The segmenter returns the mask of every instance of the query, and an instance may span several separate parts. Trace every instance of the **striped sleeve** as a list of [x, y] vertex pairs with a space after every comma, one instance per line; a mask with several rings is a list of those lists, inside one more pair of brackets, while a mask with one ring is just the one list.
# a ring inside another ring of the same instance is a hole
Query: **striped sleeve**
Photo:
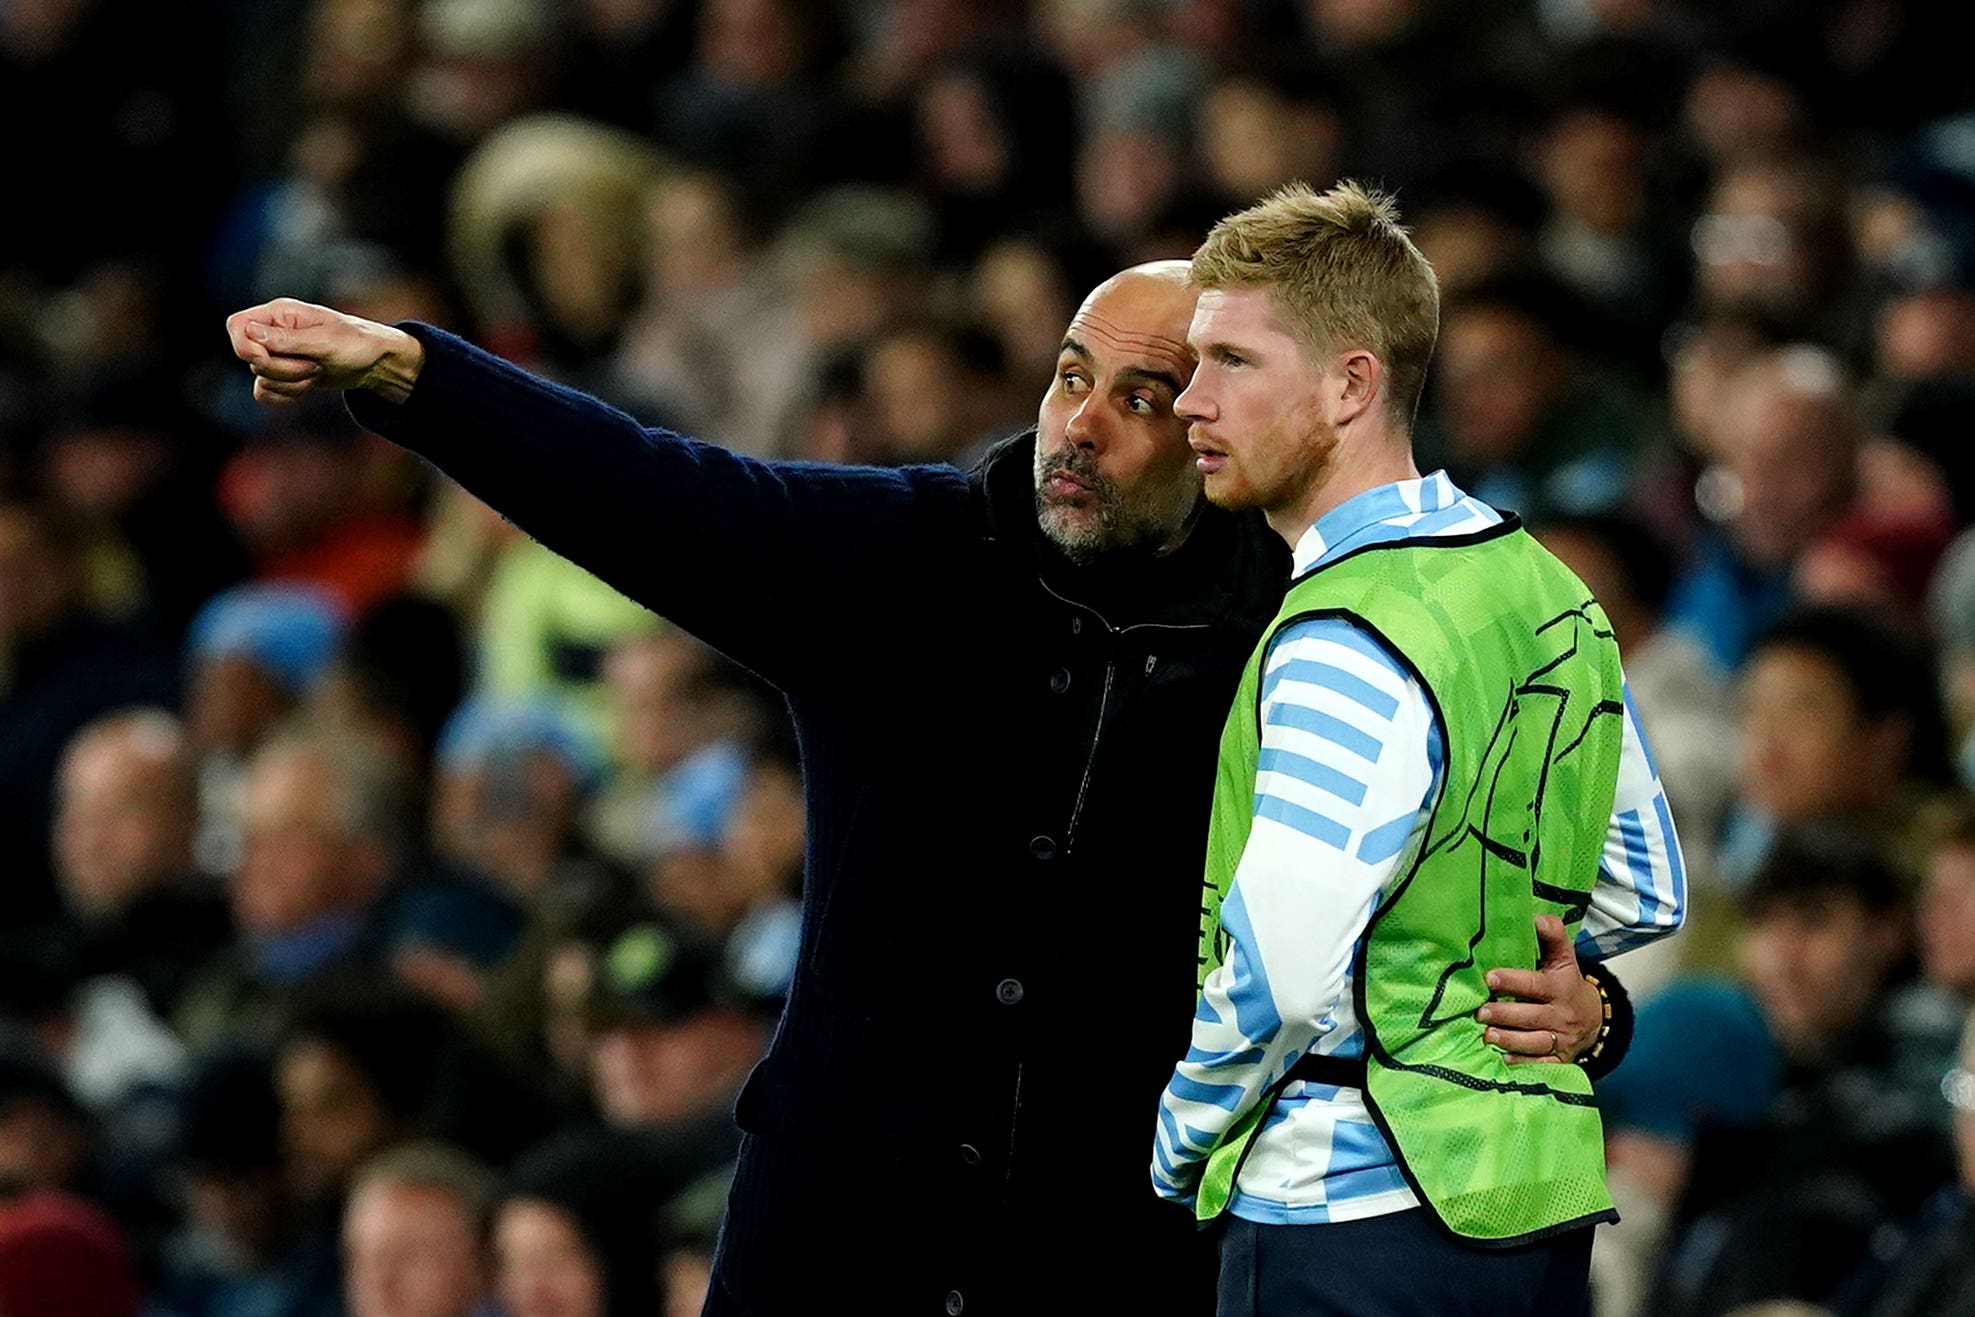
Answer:
[[1261, 729], [1253, 827], [1221, 911], [1231, 950], [1204, 985], [1193, 1027], [1192, 1045], [1163, 1094], [1152, 1171], [1157, 1191], [1170, 1198], [1189, 1198], [1208, 1152], [1306, 1052], [1326, 1052], [1359, 1037], [1348, 1002], [1355, 947], [1388, 879], [1408, 852], [1439, 770], [1439, 739], [1424, 691], [1378, 643], [1349, 622], [1327, 618], [1290, 627], [1272, 646], [1261, 677]]
[[1678, 930], [1686, 914], [1686, 875], [1681, 849], [1662, 785], [1628, 688], [1625, 693], [1624, 733], [1617, 790], [1597, 883], [1576, 943], [1580, 953], [1604, 959]]

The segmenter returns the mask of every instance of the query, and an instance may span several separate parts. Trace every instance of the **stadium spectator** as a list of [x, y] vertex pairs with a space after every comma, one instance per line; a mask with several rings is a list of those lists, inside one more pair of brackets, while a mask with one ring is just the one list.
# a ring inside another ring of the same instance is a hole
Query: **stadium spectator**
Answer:
[[1668, 608], [1671, 623], [1695, 636], [1725, 672], [1741, 667], [1754, 637], [1784, 614], [1791, 599], [1789, 574], [1799, 556], [1849, 508], [1855, 495], [1860, 429], [1838, 361], [1820, 350], [1797, 346], [1769, 352], [1736, 373], [1721, 403], [1725, 416], [1715, 433], [1725, 447], [1717, 456], [1718, 470], [1696, 490], [1704, 511], [1714, 522], [1677, 581]]
[[195, 872], [191, 853], [197, 818], [197, 786], [189, 743], [178, 719], [155, 707], [109, 714], [81, 729], [66, 749], [57, 781], [55, 857], [66, 908], [79, 928], [84, 972], [127, 977], [141, 988], [151, 1010], [168, 1018], [194, 971], [224, 943], [230, 929], [216, 879]]
[[1917, 874], [1924, 863], [1926, 808], [1947, 784], [1945, 733], [1929, 656], [1909, 638], [1865, 615], [1838, 609], [1806, 609], [1784, 617], [1757, 641], [1739, 685], [1742, 713], [1736, 811], [1723, 858], [1731, 880], [1746, 876], [1772, 830], [1814, 822], [1839, 822], [1871, 838], [1904, 873]]
[[[1738, 1303], [1777, 1297], [1827, 1302], [1864, 1259], [1882, 1222], [1909, 1216], [1952, 1175], [1939, 1080], [1950, 1063], [1962, 1017], [1911, 984], [1908, 914], [1900, 880], [1868, 844], [1837, 829], [1798, 830], [1779, 839], [1744, 895], [1743, 974], [1783, 1064], [1780, 1089], [1759, 1127], [1709, 1126], [1707, 1116], [1746, 1107], [1746, 1096], [1724, 1091], [1711, 1103], [1687, 1103], [1686, 1120], [1702, 1117], [1687, 1157], [1672, 1246], [1648, 1311], [1670, 1314], [1719, 1314]], [[1675, 1069], [1665, 1077], [1686, 1086]]]
[[0, 912], [0, 925], [15, 927], [37, 923], [54, 913], [58, 899], [48, 864], [54, 781], [61, 752], [75, 732], [98, 715], [128, 704], [172, 704], [177, 694], [176, 678], [162, 649], [131, 624], [106, 621], [91, 613], [85, 602], [82, 549], [71, 524], [49, 505], [0, 497], [0, 836], [9, 856], [8, 895]]
[[353, 1177], [341, 1229], [348, 1317], [482, 1317], [490, 1312], [491, 1269], [487, 1237], [500, 1182], [493, 1172], [444, 1143], [407, 1143], [363, 1162]]
[[383, 967], [385, 930], [379, 917], [401, 833], [397, 794], [388, 767], [358, 741], [298, 731], [269, 741], [247, 765], [242, 796], [243, 844], [238, 862], [225, 877], [237, 940], [204, 965], [179, 1002], [173, 1023], [195, 1053], [236, 1035], [271, 1041], [296, 990], [316, 980], [369, 978]]
[[1445, 308], [1435, 369], [1437, 432], [1421, 439], [1432, 444], [1432, 460], [1444, 462], [1452, 477], [1485, 501], [1532, 518], [1611, 511], [1624, 501], [1630, 477], [1652, 437], [1649, 413], [1621, 380], [1591, 368], [1577, 346], [1585, 340], [1583, 311], [1567, 291], [1546, 277], [1509, 275], [1471, 290]]
[[[1960, 7], [1910, 0], [1697, 4], [1690, 0], [828, 0], [312, 0], [145, 7], [94, 0], [0, 0], [0, 109], [23, 202], [0, 211], [0, 1032], [30, 1039], [94, 1124], [85, 1190], [118, 1220], [155, 1317], [339, 1317], [335, 1232], [298, 1234], [270, 1115], [207, 1094], [205, 1060], [156, 1024], [195, 965], [247, 962], [267, 940], [211, 918], [237, 863], [239, 767], [290, 713], [387, 761], [410, 819], [430, 819], [438, 733], [463, 699], [576, 695], [602, 758], [580, 831], [611, 863], [571, 868], [526, 912], [409, 834], [370, 913], [364, 973], [409, 984], [556, 1093], [563, 1124], [592, 1123], [593, 1000], [611, 945], [661, 905], [729, 933], [728, 972], [786, 963], [792, 775], [772, 773], [749, 847], [748, 748], [787, 711], [676, 655], [646, 614], [409, 455], [359, 437], [339, 412], [273, 418], [257, 407], [216, 327], [233, 308], [288, 292], [387, 324], [417, 319], [737, 452], [843, 462], [924, 421], [930, 450], [968, 449], [1006, 406], [967, 392], [1052, 378], [1079, 293], [1141, 252], [1184, 256], [1214, 220], [1288, 178], [1358, 177], [1395, 190], [1448, 299], [1545, 267], [1599, 311], [1563, 342], [1586, 378], [1633, 384], [1649, 436], [1599, 498], [1653, 527], [1654, 547], [1552, 519], [1549, 534], [1618, 624], [1642, 720], [1691, 729], [1653, 741], [1697, 883], [1680, 968], [1730, 972], [1745, 951], [1736, 900], [1770, 838], [1765, 816], [1793, 793], [1923, 860], [1917, 950], [1936, 995], [1959, 984], [1959, 842], [1939, 840], [1926, 782], [1886, 785], [1899, 710], [1860, 713], [1852, 682], [1795, 645], [1780, 664], [1805, 702], [1740, 786], [1712, 883], [1703, 849], [1737, 729], [1709, 691], [1740, 681], [1756, 723], [1778, 716], [1745, 667], [1755, 638], [1797, 604], [1867, 601], [1932, 653], [1963, 788], [1975, 785], [1974, 205]], [[1601, 1083], [1626, 1269], [1599, 1264], [1597, 1317], [1649, 1317], [1664, 1239], [1690, 1239], [1673, 1183], [1759, 1174], [1739, 1141], [1681, 1131], [1750, 1124], [1768, 1108], [1767, 1023], [1740, 985], [1683, 977], [1642, 998], [1641, 1044], [1675, 1097], [1630, 1104], [1624, 1070]], [[881, 843], [946, 891], [975, 860], [886, 798], [830, 787], [837, 747], [858, 746], [883, 781], [959, 791], [985, 812], [1033, 815], [1041, 796], [1000, 809], [1094, 714], [1104, 669], [1074, 665], [1066, 694], [1002, 665], [1065, 721], [982, 720], [1022, 752], [1013, 776], [938, 750], [976, 710], [944, 683], [906, 719], [845, 718], [840, 739], [805, 736], [812, 888]], [[936, 597], [991, 604], [907, 554], [818, 592], [817, 624], [791, 627], [804, 602], [761, 591], [728, 601], [805, 650], [855, 653], [848, 679], [898, 702], [969, 653], [897, 630]], [[191, 619], [276, 559], [363, 598], [307, 672], [203, 699]], [[1073, 856], [1044, 863], [1048, 966], [1082, 956], [1078, 896], [1109, 921], [1158, 866], [1105, 861], [1107, 771], [1143, 753], [1105, 731]], [[772, 551], [774, 526], [743, 521], [677, 548], [660, 497], [632, 501], [610, 552], [673, 591], [718, 593], [731, 557]], [[1896, 1317], [1956, 1306], [1966, 1224], [1882, 1210], [1875, 1224], [1904, 1252], [1882, 1297]], [[164, 862], [182, 818], [164, 761], [103, 738], [133, 708], [178, 710], [202, 774], [194, 862]], [[725, 1190], [720, 1174], [649, 1190], [677, 1231], [651, 1247], [694, 1312]], [[978, 985], [966, 926], [888, 942], [870, 965], [926, 964]], [[981, 1054], [948, 1046], [925, 1102], [960, 1126]], [[1086, 1052], [1064, 1045], [1074, 1128], [1099, 1136]], [[1023, 1005], [977, 1009], [1002, 1024], [1053, 1004], [1048, 968], [1022, 967]], [[1141, 798], [1115, 815], [1167, 860], [1167, 809]], [[253, 1010], [211, 1017], [215, 1046], [280, 1031]], [[985, 325], [995, 346], [928, 347], [922, 325]], [[871, 908], [839, 895], [812, 923], [869, 922]], [[1430, 380], [1421, 427], [1446, 433], [1457, 421]], [[1834, 948], [1863, 973], [1877, 949], [1857, 928]], [[1868, 1313], [1885, 1271], [1828, 1299]], [[963, 1285], [967, 1317], [997, 1317], [988, 1291]], [[1546, 363], [1513, 363], [1497, 382], [1525, 388]], [[1143, 663], [1119, 661], [1108, 719]], [[1038, 1186], [1054, 1202], [1083, 1191], [1073, 1173]], [[216, 721], [242, 733], [226, 759], [212, 754]], [[922, 1141], [939, 1158], [965, 1137], [945, 1128]], [[1750, 1272], [1796, 1255], [1752, 1245]], [[949, 1044], [972, 1006], [926, 1030]], [[149, 894], [98, 901], [126, 878]], [[1028, 1068], [1024, 1104], [1051, 1087]]]

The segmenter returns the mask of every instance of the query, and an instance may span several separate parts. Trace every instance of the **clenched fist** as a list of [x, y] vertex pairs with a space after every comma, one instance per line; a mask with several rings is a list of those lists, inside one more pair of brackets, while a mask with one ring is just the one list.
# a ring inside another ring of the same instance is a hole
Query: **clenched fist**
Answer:
[[395, 404], [406, 400], [423, 364], [424, 350], [418, 340], [401, 330], [324, 307], [289, 298], [280, 298], [230, 315], [226, 327], [235, 354], [248, 364], [254, 375], [254, 398], [266, 402], [290, 402], [315, 389], [343, 390], [366, 389]]

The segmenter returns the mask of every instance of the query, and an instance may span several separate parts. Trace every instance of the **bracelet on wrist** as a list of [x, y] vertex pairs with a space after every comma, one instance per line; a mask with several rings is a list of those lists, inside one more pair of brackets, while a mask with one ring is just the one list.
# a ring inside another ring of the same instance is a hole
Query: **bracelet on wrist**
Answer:
[[1598, 1031], [1590, 1046], [1573, 1058], [1574, 1063], [1587, 1068], [1602, 1055], [1611, 1036], [1613, 1025], [1613, 1007], [1611, 997], [1603, 980], [1595, 973], [1586, 973], [1582, 976], [1598, 991], [1601, 1005], [1601, 1016]]

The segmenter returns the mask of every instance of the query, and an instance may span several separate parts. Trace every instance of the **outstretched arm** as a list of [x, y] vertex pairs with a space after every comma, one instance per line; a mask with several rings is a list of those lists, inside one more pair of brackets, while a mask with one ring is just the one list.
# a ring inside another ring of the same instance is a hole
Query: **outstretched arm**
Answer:
[[278, 404], [318, 390], [344, 390], [358, 422], [423, 457], [544, 544], [786, 690], [840, 681], [877, 680], [885, 665], [871, 662], [891, 641], [922, 628], [922, 610], [951, 594], [938, 586], [967, 541], [969, 493], [965, 476], [950, 467], [878, 469], [760, 461], [640, 423], [592, 397], [536, 377], [428, 325], [387, 326], [293, 299], [280, 299], [229, 316], [227, 327], [234, 351], [253, 370], [256, 397]]

